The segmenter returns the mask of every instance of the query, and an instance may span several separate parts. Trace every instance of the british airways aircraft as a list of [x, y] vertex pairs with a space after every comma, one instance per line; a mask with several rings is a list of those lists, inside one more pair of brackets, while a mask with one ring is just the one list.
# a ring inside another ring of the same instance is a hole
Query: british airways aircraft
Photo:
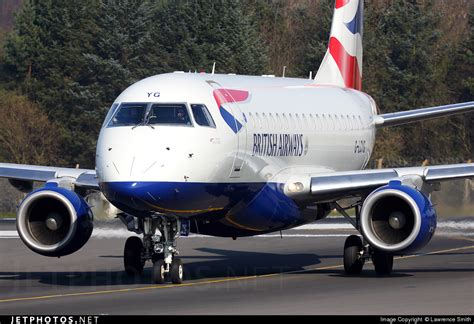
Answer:
[[[474, 164], [466, 164], [371, 170], [365, 169], [373, 150], [377, 129], [462, 113], [474, 112], [474, 102], [380, 114], [373, 99], [361, 90], [362, 68], [363, 0], [336, 0], [328, 50], [314, 80], [286, 78], [186, 73], [178, 72], [150, 77], [131, 85], [114, 102], [104, 121], [97, 144], [95, 170], [86, 170], [0, 163], [0, 176], [7, 178], [13, 186], [28, 193], [17, 210], [17, 229], [22, 240], [33, 251], [45, 256], [58, 257], [76, 252], [89, 240], [93, 229], [93, 217], [86, 194], [99, 191], [121, 211], [118, 215], [128, 230], [143, 235], [128, 237], [124, 250], [124, 270], [131, 275], [141, 274], [146, 261], [153, 261], [152, 282], [161, 283], [169, 280], [179, 285], [183, 280], [183, 263], [178, 257], [177, 239], [190, 232], [232, 238], [258, 235], [288, 229], [325, 218], [333, 209], [337, 209], [362, 234], [349, 236], [344, 244], [344, 268], [347, 274], [360, 274], [366, 260], [372, 260], [377, 274], [388, 274], [392, 271], [394, 255], [402, 255], [419, 250], [429, 242], [436, 230], [436, 213], [429, 196], [443, 181], [474, 177]], [[43, 187], [33, 190], [33, 182], [45, 182]], [[355, 208], [355, 217], [350, 217], [346, 211]], [[348, 198], [353, 202], [349, 205], [341, 203]]]

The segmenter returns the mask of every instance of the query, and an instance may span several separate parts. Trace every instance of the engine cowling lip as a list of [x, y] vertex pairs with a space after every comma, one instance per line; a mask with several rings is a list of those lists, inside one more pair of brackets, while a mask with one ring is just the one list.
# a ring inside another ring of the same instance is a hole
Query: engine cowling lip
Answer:
[[[371, 246], [389, 252], [398, 252], [410, 246], [416, 240], [421, 227], [421, 215], [417, 203], [411, 196], [404, 192], [399, 190], [386, 188], [386, 189], [376, 191], [370, 194], [366, 199], [361, 211], [361, 215], [360, 217], [362, 234]], [[371, 229], [372, 229], [372, 225], [370, 223], [371, 214], [369, 212], [377, 201], [375, 198], [381, 198], [386, 196], [395, 196], [401, 198], [410, 205], [415, 217], [413, 229], [409, 236], [403, 241], [397, 244], [387, 244], [378, 239]]]
[[[23, 201], [19, 207], [17, 215], [17, 230], [24, 243], [34, 251], [39, 251], [43, 253], [49, 253], [57, 251], [68, 244], [72, 238], [76, 230], [77, 224], [77, 216], [76, 211], [73, 205], [66, 197], [59, 193], [51, 190], [40, 190], [42, 191], [35, 192], [27, 196]], [[28, 213], [28, 209], [35, 200], [40, 197], [48, 197], [58, 199], [67, 207], [71, 220], [71, 225], [68, 232], [63, 240], [53, 245], [46, 245], [34, 240], [28, 227], [26, 216]]]

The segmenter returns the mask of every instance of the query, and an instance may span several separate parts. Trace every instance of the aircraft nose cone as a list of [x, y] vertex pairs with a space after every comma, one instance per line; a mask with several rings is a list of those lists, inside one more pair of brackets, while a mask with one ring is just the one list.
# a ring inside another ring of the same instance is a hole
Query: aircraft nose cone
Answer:
[[165, 182], [110, 182], [101, 184], [101, 188], [104, 194], [110, 202], [123, 211], [132, 214], [143, 212], [158, 212], [189, 216], [206, 212], [223, 209], [217, 206], [216, 195], [220, 194], [218, 190], [211, 185], [195, 183]]

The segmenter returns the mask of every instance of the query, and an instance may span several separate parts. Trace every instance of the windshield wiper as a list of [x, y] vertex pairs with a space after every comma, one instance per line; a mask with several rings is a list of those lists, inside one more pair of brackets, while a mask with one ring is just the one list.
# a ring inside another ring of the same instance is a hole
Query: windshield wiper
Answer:
[[138, 124], [136, 124], [136, 125], [132, 127], [132, 131], [133, 130], [137, 127], [141, 126], [145, 126], [146, 122], [144, 119], [143, 121]]
[[132, 127], [132, 130], [136, 128], [136, 127], [143, 126], [147, 125], [153, 129], [155, 129], [152, 125], [148, 124], [149, 118], [150, 110], [151, 109], [147, 108], [145, 115], [142, 121], [138, 124]]
[[149, 122], [145, 120], [140, 123], [132, 127], [132, 131], [133, 130], [137, 127], [142, 126], [148, 126], [152, 128], [152, 129], [156, 129], [151, 125], [147, 123]]

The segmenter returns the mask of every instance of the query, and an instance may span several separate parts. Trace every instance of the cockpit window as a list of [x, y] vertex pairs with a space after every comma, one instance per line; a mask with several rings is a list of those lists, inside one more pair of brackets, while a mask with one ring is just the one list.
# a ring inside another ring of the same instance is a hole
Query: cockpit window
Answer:
[[109, 122], [111, 118], [115, 113], [117, 108], [119, 105], [120, 104], [116, 103], [112, 105], [108, 112], [106, 116], [103, 124], [102, 127], [105, 127]]
[[201, 126], [205, 126], [214, 128], [216, 127], [211, 115], [210, 114], [206, 106], [202, 104], [191, 104], [191, 107], [194, 118], [197, 124]]
[[122, 104], [109, 123], [109, 127], [122, 126], [134, 126], [142, 123], [144, 117], [146, 112], [147, 104], [143, 103], [144, 104], [132, 104], [126, 103], [128, 104]]
[[151, 125], [163, 124], [174, 125], [192, 125], [186, 106], [183, 104], [153, 104], [150, 111], [146, 124]]

